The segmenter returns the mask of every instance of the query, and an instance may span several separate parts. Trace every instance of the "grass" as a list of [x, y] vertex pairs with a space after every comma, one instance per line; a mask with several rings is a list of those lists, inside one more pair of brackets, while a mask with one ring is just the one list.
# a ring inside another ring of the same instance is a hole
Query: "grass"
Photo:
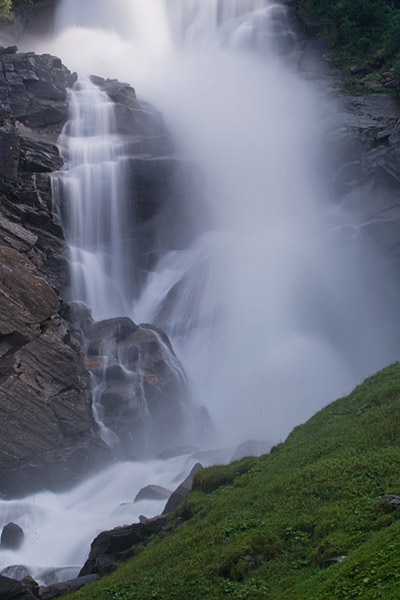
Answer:
[[[197, 474], [193, 491], [177, 512], [187, 520], [162, 541], [156, 537], [132, 559], [114, 573], [68, 597], [83, 600], [173, 600], [222, 600], [308, 600], [397, 599], [400, 574], [400, 510], [380, 498], [385, 493], [400, 494], [400, 365], [396, 363], [365, 381], [348, 396], [329, 405], [303, 425], [296, 427], [285, 442], [273, 448], [271, 454], [260, 458], [248, 458], [227, 466], [209, 468]], [[340, 563], [326, 567], [326, 560], [339, 555], [347, 557]]]

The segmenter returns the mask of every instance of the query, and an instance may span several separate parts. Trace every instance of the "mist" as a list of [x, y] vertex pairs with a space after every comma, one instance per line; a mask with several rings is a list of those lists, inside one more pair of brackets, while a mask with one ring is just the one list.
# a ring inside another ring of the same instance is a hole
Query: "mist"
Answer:
[[[211, 226], [194, 239], [188, 248], [162, 257], [129, 313], [136, 322], [153, 322], [166, 330], [187, 373], [195, 402], [208, 408], [219, 434], [220, 443], [236, 443], [252, 437], [280, 441], [295, 426], [331, 400], [348, 392], [355, 384], [396, 357], [397, 341], [391, 326], [394, 305], [390, 280], [380, 275], [381, 258], [375, 249], [356, 239], [349, 239], [344, 226], [349, 218], [337, 204], [330, 188], [329, 156], [323, 142], [340, 123], [333, 100], [321, 96], [312, 82], [303, 80], [296, 71], [294, 35], [288, 24], [284, 7], [268, 2], [149, 2], [119, 1], [111, 12], [108, 1], [81, 4], [70, 0], [60, 4], [51, 50], [82, 77], [93, 73], [126, 81], [135, 87], [139, 96], [160, 108], [181, 155], [199, 164], [205, 175]], [[174, 306], [161, 310], [170, 289], [179, 286]], [[191, 203], [191, 189], [187, 190], [187, 202]]]
[[[331, 401], [347, 393], [365, 377], [397, 358], [400, 343], [394, 327], [396, 293], [385, 256], [370, 242], [357, 234], [359, 226], [338, 203], [331, 181], [330, 152], [326, 143], [341, 124], [334, 97], [297, 72], [296, 36], [289, 25], [285, 8], [266, 0], [113, 0], [60, 0], [53, 38], [36, 44], [35, 50], [60, 56], [69, 69], [77, 71], [86, 89], [89, 74], [118, 79], [134, 86], [139, 98], [155, 105], [162, 112], [179, 156], [200, 166], [205, 187], [204, 202], [199, 205], [196, 190], [186, 187], [186, 202], [201, 224], [185, 247], [163, 249], [154, 267], [133, 292], [122, 291], [119, 299], [104, 281], [101, 268], [89, 267], [91, 294], [85, 292], [81, 277], [68, 298], [88, 302], [96, 317], [129, 316], [137, 323], [152, 323], [166, 331], [187, 376], [193, 407], [207, 407], [214, 435], [194, 440], [199, 448], [227, 448], [253, 438], [278, 443], [296, 426]], [[92, 500], [89, 510], [98, 515], [80, 538], [67, 543], [63, 553], [43, 557], [41, 568], [50, 561], [60, 566], [75, 565], [81, 561], [82, 536], [89, 540], [96, 532], [119, 522], [118, 503], [131, 502], [133, 492], [149, 482], [172, 486], [178, 475], [194, 461], [183, 459], [161, 464], [153, 459], [144, 466], [121, 463], [67, 495], [33, 497], [28, 501], [41, 506], [47, 515], [58, 511], [58, 521], [73, 523], [74, 532], [81, 524], [81, 507], [96, 486], [111, 478], [120, 490]], [[33, 544], [24, 555], [9, 558], [35, 564]], [[31, 530], [53, 521], [49, 516], [30, 520]], [[138, 517], [131, 504], [123, 520]], [[106, 149], [107, 162], [119, 143], [113, 138], [114, 147]], [[158, 237], [165, 239], [164, 223], [160, 219]], [[82, 246], [76, 261], [81, 267], [84, 261]], [[49, 537], [47, 525], [41, 526], [43, 540]], [[122, 482], [129, 470], [129, 490]], [[154, 515], [160, 506], [145, 508]], [[68, 240], [76, 250], [77, 243], [67, 234]], [[65, 176], [77, 177], [72, 168]], [[83, 219], [90, 221], [90, 215], [82, 211]], [[117, 196], [124, 195], [122, 182]], [[100, 133], [112, 136], [112, 129]], [[115, 167], [120, 178], [124, 171]]]

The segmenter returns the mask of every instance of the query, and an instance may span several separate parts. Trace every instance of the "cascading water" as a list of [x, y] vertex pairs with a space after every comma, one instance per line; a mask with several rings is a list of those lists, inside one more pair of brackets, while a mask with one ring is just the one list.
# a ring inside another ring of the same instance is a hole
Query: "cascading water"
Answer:
[[121, 145], [115, 133], [113, 104], [105, 93], [89, 81], [78, 82], [70, 93], [71, 118], [65, 129], [64, 136], [68, 141], [64, 159], [69, 169], [61, 180], [62, 196], [69, 207], [62, 207], [63, 220], [70, 249], [71, 285], [68, 295], [73, 299], [79, 299], [92, 308], [94, 318], [107, 318], [126, 314], [129, 308], [125, 301], [127, 294], [126, 290], [129, 274], [126, 264], [130, 251], [125, 230], [128, 224], [125, 188], [124, 163], [121, 151]]
[[[112, 122], [112, 107], [103, 92], [82, 81], [71, 94], [75, 114], [69, 132], [69, 169], [64, 198], [74, 196], [78, 205], [69, 220], [69, 241], [76, 268], [70, 296], [87, 302], [98, 318], [125, 314], [137, 322], [150, 322], [165, 328], [187, 373], [194, 401], [207, 407], [215, 424], [220, 445], [255, 438], [278, 440], [317, 409], [349, 389], [362, 378], [396, 357], [397, 349], [389, 282], [379, 273], [379, 258], [362, 238], [348, 239], [339, 225], [347, 222], [345, 213], [332, 205], [332, 194], [324, 178], [325, 172], [323, 137], [335, 121], [334, 105], [325, 105], [309, 84], [301, 80], [290, 65], [290, 49], [294, 36], [287, 25], [285, 7], [263, 0], [113, 0], [61, 0], [57, 20], [57, 36], [46, 49], [61, 56], [66, 64], [84, 76], [94, 73], [131, 82], [139, 92], [163, 111], [180, 153], [197, 161], [205, 173], [211, 214], [209, 224], [186, 247], [160, 252], [158, 262], [134, 292], [128, 289], [130, 266], [119, 259], [130, 254], [123, 247], [129, 222], [119, 203], [124, 194], [124, 162]], [[137, 517], [131, 496], [143, 483], [158, 483], [172, 488], [174, 478], [185, 465], [185, 457], [167, 462], [121, 463], [66, 495], [39, 494], [20, 503], [2, 503], [25, 528], [27, 540], [18, 553], [1, 557], [2, 564], [26, 563], [36, 577], [43, 566], [67, 566], [80, 564], [96, 531]], [[61, 535], [66, 522], [70, 533], [57, 556], [49, 532], [57, 522]], [[157, 513], [159, 506], [140, 507], [140, 512]], [[88, 511], [94, 519], [82, 529]], [[165, 238], [161, 222], [158, 237]]]

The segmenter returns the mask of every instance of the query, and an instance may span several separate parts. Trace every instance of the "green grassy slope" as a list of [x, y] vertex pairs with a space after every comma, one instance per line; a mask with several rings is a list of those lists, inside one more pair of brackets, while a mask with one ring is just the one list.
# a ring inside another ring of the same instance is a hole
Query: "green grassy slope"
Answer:
[[[272, 453], [259, 459], [249, 458], [225, 467], [215, 467], [199, 472], [195, 480], [195, 488], [178, 512], [187, 520], [163, 540], [154, 539], [132, 559], [117, 571], [68, 598], [84, 599], [191, 600], [242, 599], [297, 600], [398, 599], [400, 595], [400, 509], [381, 499], [384, 493], [400, 494], [400, 364], [394, 364], [367, 380], [347, 397], [333, 403], [318, 413], [304, 425], [295, 428], [286, 441], [273, 449]], [[341, 563], [326, 566], [325, 560], [337, 555], [346, 555]]]

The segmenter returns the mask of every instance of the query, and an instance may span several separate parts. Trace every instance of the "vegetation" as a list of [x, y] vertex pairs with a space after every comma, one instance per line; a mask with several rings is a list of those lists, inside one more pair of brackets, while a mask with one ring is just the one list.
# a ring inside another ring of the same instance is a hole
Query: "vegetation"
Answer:
[[0, 19], [8, 18], [10, 15], [12, 7], [12, 0], [0, 0]]
[[324, 22], [323, 32], [330, 46], [335, 49], [340, 62], [347, 64], [354, 62], [361, 64], [369, 71], [373, 71], [384, 74], [390, 69], [394, 75], [394, 89], [400, 93], [400, 0], [300, 0], [303, 6]]
[[394, 364], [366, 381], [347, 397], [333, 403], [318, 413], [304, 425], [296, 427], [285, 442], [273, 448], [270, 454], [258, 459], [248, 458], [228, 466], [210, 468], [196, 474], [193, 491], [171, 519], [173, 524], [182, 515], [186, 522], [174, 528], [169, 537], [161, 540], [156, 537], [119, 570], [67, 598], [79, 600], [262, 600], [397, 600], [400, 577], [400, 507], [381, 497], [386, 494], [400, 494], [400, 364]]

